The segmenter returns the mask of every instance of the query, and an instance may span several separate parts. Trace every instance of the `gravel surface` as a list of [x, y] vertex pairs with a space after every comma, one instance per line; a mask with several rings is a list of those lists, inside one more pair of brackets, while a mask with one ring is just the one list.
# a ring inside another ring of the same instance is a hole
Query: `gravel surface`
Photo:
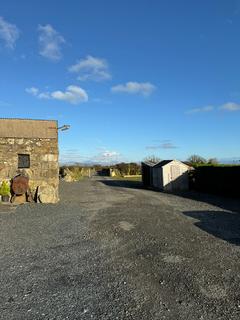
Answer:
[[75, 183], [61, 183], [61, 200], [57, 205], [29, 204], [16, 207], [0, 205], [0, 319], [30, 319], [82, 319], [134, 319], [138, 320], [165, 319], [183, 320], [207, 319], [240, 319], [240, 201], [190, 193], [171, 195], [142, 189], [140, 184], [136, 182], [113, 181], [106, 178], [95, 177], [91, 180], [86, 180]]

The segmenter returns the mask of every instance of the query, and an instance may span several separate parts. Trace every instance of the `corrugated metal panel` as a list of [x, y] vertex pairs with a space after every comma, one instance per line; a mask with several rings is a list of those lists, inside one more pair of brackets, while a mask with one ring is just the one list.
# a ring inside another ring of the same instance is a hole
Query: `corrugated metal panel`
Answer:
[[20, 119], [0, 119], [0, 137], [17, 138], [42, 138], [57, 139], [58, 134], [57, 125], [57, 121], [51, 120], [40, 120]]

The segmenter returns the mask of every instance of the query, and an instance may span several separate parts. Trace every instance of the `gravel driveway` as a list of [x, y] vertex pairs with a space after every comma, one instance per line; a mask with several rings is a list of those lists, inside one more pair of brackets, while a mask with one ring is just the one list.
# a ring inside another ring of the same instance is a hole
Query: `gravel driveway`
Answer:
[[0, 206], [0, 319], [28, 320], [47, 319], [97, 319], [133, 319], [140, 320], [163, 319], [184, 320], [207, 319], [240, 319], [240, 201], [196, 194], [171, 195], [142, 189], [140, 183], [116, 181], [101, 177], [74, 183], [61, 183], [61, 200], [57, 205], [29, 204], [16, 207]]

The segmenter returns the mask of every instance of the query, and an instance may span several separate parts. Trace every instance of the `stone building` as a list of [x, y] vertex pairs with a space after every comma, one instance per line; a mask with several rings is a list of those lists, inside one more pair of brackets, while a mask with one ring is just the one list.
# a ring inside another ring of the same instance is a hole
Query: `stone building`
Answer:
[[57, 121], [43, 120], [15, 119], [0, 119], [0, 182], [3, 180], [10, 180], [18, 174], [23, 173], [29, 177], [29, 183], [32, 193], [35, 194], [37, 189], [39, 192], [40, 201], [47, 203], [56, 203], [59, 199], [58, 195], [59, 177], [58, 150], [58, 136]]

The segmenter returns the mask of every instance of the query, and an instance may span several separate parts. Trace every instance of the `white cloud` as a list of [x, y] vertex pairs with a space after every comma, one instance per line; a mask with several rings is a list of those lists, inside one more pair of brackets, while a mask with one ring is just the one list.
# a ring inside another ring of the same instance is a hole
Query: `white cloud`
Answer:
[[214, 110], [214, 106], [209, 105], [209, 106], [202, 107], [198, 108], [191, 109], [185, 112], [188, 114], [201, 113], [210, 112]]
[[91, 162], [92, 161], [100, 163], [114, 163], [120, 160], [121, 154], [118, 152], [114, 150], [110, 150], [107, 148], [103, 146], [99, 147], [96, 149], [100, 151], [97, 154], [91, 158]]
[[67, 87], [65, 91], [61, 91], [59, 90], [51, 92], [39, 92], [39, 89], [34, 87], [25, 89], [26, 92], [40, 99], [53, 99], [67, 102], [73, 104], [79, 104], [83, 102], [87, 102], [88, 101], [88, 97], [87, 92], [83, 89], [79, 87], [74, 85], [71, 85]]
[[1, 39], [5, 42], [5, 46], [10, 49], [14, 49], [15, 45], [16, 42], [19, 37], [20, 33], [19, 29], [16, 26], [16, 25], [10, 23], [6, 21], [5, 21], [3, 17], [0, 17], [0, 39]]
[[111, 158], [116, 157], [120, 155], [118, 152], [114, 151], [107, 151], [107, 150], [103, 152], [102, 155], [104, 158]]
[[136, 94], [140, 94], [144, 96], [149, 96], [156, 88], [154, 85], [148, 82], [143, 83], [135, 82], [128, 82], [125, 84], [120, 84], [115, 86], [111, 88], [111, 91], [115, 93], [124, 92], [122, 93]]
[[239, 111], [240, 109], [240, 104], [238, 104], [233, 102], [229, 102], [227, 103], [223, 104], [225, 105], [220, 106], [220, 109], [227, 111], [233, 112], [235, 111]]
[[50, 99], [51, 97], [50, 93], [48, 92], [42, 92], [40, 93], [36, 96], [40, 99]]
[[92, 161], [102, 163], [113, 163], [118, 161], [120, 156], [120, 153], [116, 151], [103, 150], [103, 151], [99, 153], [99, 154], [92, 158]]
[[37, 96], [39, 92], [39, 89], [35, 87], [30, 87], [32, 88], [26, 88], [25, 91], [30, 94], [34, 96]]
[[40, 52], [39, 50], [40, 55], [53, 61], [57, 61], [61, 59], [62, 57], [61, 49], [61, 45], [65, 43], [65, 39], [49, 24], [48, 24], [44, 26], [40, 25], [38, 26], [38, 30], [40, 34], [39, 37], [39, 42]]
[[74, 85], [69, 85], [71, 86], [68, 86], [66, 91], [65, 92], [59, 91], [55, 91], [51, 93], [51, 97], [54, 99], [60, 100], [68, 102], [72, 104], [78, 104], [82, 102], [87, 102], [88, 100], [88, 96], [85, 90], [79, 87]]
[[108, 64], [106, 60], [95, 57], [89, 55], [84, 59], [80, 59], [82, 60], [77, 61], [77, 63], [69, 67], [68, 69], [70, 72], [78, 74], [78, 78], [76, 79], [83, 81], [89, 80], [98, 81], [107, 80], [111, 79], [111, 73], [110, 75]]

